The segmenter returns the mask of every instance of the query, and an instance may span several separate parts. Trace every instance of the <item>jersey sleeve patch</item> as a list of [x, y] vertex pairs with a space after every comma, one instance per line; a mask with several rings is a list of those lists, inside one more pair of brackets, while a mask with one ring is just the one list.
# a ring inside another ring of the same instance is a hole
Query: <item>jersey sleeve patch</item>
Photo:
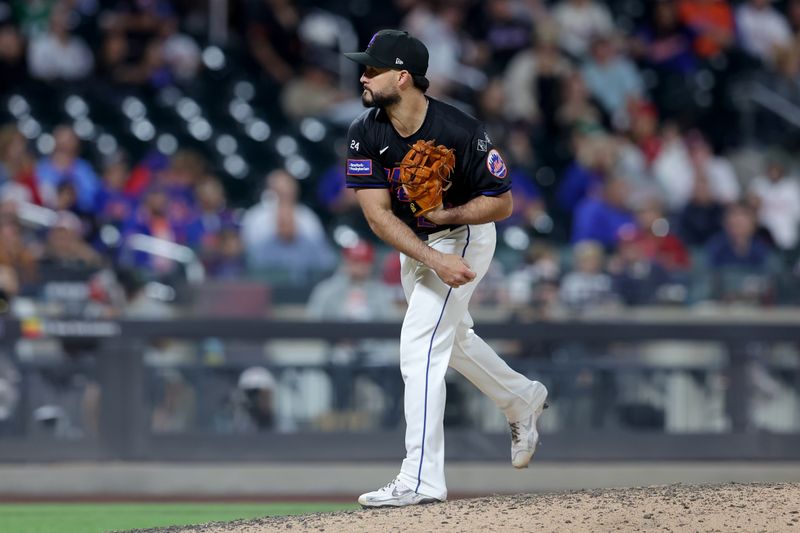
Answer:
[[372, 160], [368, 159], [347, 159], [347, 175], [352, 176], [365, 176], [372, 175]]
[[486, 160], [486, 166], [490, 173], [497, 178], [502, 180], [507, 176], [508, 170], [506, 165], [499, 153], [496, 149], [491, 149], [488, 154]]

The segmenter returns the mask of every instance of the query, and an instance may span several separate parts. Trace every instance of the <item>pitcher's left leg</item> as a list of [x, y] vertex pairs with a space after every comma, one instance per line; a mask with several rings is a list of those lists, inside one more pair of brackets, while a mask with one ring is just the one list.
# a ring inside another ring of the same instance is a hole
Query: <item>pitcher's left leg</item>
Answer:
[[[476, 240], [469, 225], [430, 245], [443, 252], [463, 254], [476, 274], [475, 280], [456, 289], [446, 286], [432, 270], [415, 261], [404, 265], [404, 275], [415, 274], [413, 288], [410, 292], [409, 305], [403, 324], [401, 335], [401, 370], [405, 384], [404, 402], [406, 421], [406, 455], [398, 479], [405, 485], [423, 495], [445, 500], [447, 493], [444, 472], [444, 436], [443, 423], [446, 392], [444, 377], [448, 368], [456, 331], [467, 311], [469, 300], [476, 286], [487, 270], [494, 247], [494, 229], [490, 226], [491, 234], [479, 225]], [[405, 266], [414, 266], [410, 271]]]

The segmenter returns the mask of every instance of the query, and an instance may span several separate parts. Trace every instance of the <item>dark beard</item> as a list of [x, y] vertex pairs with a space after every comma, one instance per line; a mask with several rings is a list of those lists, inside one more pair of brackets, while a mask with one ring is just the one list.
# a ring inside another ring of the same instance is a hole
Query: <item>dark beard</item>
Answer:
[[[362, 104], [366, 107], [376, 107], [383, 108], [398, 103], [400, 100], [400, 94], [397, 92], [390, 94], [375, 93], [370, 91], [365, 90], [362, 94]], [[371, 100], [367, 100], [367, 92], [372, 96]]]

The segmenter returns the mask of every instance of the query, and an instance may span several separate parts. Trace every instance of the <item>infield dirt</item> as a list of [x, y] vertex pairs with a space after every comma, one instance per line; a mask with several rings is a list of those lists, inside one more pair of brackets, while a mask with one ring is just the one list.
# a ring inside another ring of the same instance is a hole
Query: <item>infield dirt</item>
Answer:
[[800, 531], [800, 484], [733, 484], [696, 486], [679, 484], [665, 486], [593, 490], [462, 499], [442, 503], [396, 509], [377, 509], [270, 518], [155, 530], [161, 532], [202, 532], [247, 533], [281, 531], [348, 532], [567, 532], [640, 531], [703, 532], [763, 532]]

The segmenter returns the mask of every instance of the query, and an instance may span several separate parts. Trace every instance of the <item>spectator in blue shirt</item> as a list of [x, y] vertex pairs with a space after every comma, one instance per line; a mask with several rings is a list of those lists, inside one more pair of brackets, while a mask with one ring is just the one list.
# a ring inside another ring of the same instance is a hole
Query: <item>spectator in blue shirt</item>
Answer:
[[582, 69], [582, 75], [590, 91], [600, 104], [611, 117], [615, 127], [624, 129], [629, 125], [628, 108], [630, 102], [638, 100], [644, 95], [644, 83], [634, 63], [629, 59], [618, 52], [611, 36], [599, 35], [594, 38], [591, 47], [591, 57], [584, 65]]
[[634, 216], [626, 204], [627, 192], [627, 183], [620, 177], [611, 177], [604, 184], [600, 198], [588, 197], [579, 204], [575, 212], [573, 223], [572, 243], [587, 240], [599, 241], [609, 250], [615, 249], [620, 237], [620, 231], [626, 228], [633, 228], [635, 224]]
[[61, 125], [56, 127], [53, 133], [55, 140], [55, 147], [53, 153], [48, 157], [42, 158], [37, 164], [35, 173], [39, 181], [39, 187], [44, 197], [44, 201], [49, 207], [55, 206], [58, 186], [62, 181], [72, 181], [77, 194], [77, 204], [83, 212], [94, 212], [96, 196], [100, 188], [100, 181], [94, 169], [89, 162], [79, 157], [80, 149], [80, 141], [72, 128], [66, 125]]

